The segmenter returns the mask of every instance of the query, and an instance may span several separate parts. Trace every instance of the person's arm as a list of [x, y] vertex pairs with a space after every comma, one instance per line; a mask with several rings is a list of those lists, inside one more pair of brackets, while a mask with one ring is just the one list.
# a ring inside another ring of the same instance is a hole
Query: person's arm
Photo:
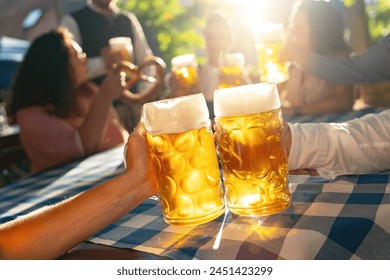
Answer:
[[130, 19], [132, 24], [133, 42], [133, 46], [135, 58], [137, 64], [141, 64], [147, 56], [153, 55], [152, 51], [147, 41], [142, 27], [139, 21], [135, 15], [130, 13], [126, 14], [128, 15]]
[[125, 173], [80, 194], [57, 204], [36, 211], [10, 222], [0, 225], [0, 259], [53, 259], [59, 257], [81, 242], [127, 213], [144, 200], [157, 192], [157, 183], [152, 170], [152, 161], [147, 149], [145, 131], [142, 125], [138, 125], [134, 133], [129, 136], [126, 160], [127, 167]]
[[[138, 65], [142, 64], [145, 61], [146, 57], [153, 55], [153, 53], [148, 43], [143, 29], [139, 21], [135, 15], [131, 13], [127, 14], [130, 19], [132, 24], [133, 42], [134, 55], [135, 59], [135, 63]], [[150, 88], [153, 86], [149, 83], [140, 81], [137, 85], [137, 90], [140, 92], [148, 88]], [[145, 73], [149, 76], [155, 76], [157, 70], [153, 67], [149, 67]]]
[[112, 103], [114, 99], [119, 98], [125, 89], [124, 78], [119, 71], [111, 70], [108, 75], [102, 83], [97, 94], [85, 119], [85, 120], [79, 129], [79, 133], [84, 150], [86, 154], [95, 153], [104, 135], [110, 116], [110, 110], [112, 107]]
[[390, 80], [390, 35], [388, 35], [379, 42], [371, 47], [364, 53], [347, 58], [337, 58], [329, 56], [320, 55], [315, 53], [308, 53], [299, 49], [293, 42], [289, 42], [288, 44], [286, 57], [296, 61], [303, 66], [306, 71], [323, 79], [325, 79], [335, 83], [350, 84], [367, 83], [373, 83]]
[[390, 109], [378, 114], [370, 114], [358, 119], [356, 119], [343, 123], [312, 123], [288, 124], [291, 131], [291, 147], [289, 150], [289, 170], [306, 169], [316, 169], [322, 176], [331, 177], [343, 174], [359, 174], [370, 173], [390, 169]]

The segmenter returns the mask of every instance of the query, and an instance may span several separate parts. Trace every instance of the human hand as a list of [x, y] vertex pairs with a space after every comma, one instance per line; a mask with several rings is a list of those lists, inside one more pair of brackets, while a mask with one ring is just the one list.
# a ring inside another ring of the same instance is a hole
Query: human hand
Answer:
[[283, 132], [282, 143], [285, 148], [287, 155], [288, 158], [290, 152], [292, 140], [292, 136], [290, 128], [287, 122], [285, 121], [283, 121], [283, 127], [284, 125]]
[[112, 69], [112, 68], [114, 64], [118, 64], [123, 61], [123, 58], [120, 52], [112, 52], [110, 48], [111, 47], [104, 47], [101, 51], [101, 56], [105, 64], [106, 69], [108, 70]]
[[131, 180], [140, 184], [146, 184], [150, 189], [150, 196], [156, 194], [158, 191], [158, 183], [153, 168], [153, 164], [146, 138], [146, 130], [143, 123], [140, 122], [129, 136], [128, 141], [125, 147], [124, 151], [126, 172]]
[[120, 97], [126, 89], [126, 74], [122, 71], [118, 71], [114, 68], [110, 70], [100, 86], [100, 93], [108, 98], [112, 99], [116, 99]]
[[[130, 63], [126, 63], [122, 62], [121, 64], [127, 64], [132, 65], [134, 69], [129, 73], [129, 81], [127, 81], [127, 89], [132, 88], [129, 84], [133, 85], [135, 81], [142, 81], [150, 84], [150, 86], [145, 87], [139, 92], [135, 94], [127, 90], [126, 90], [122, 96], [122, 100], [126, 103], [132, 104], [137, 103], [142, 103], [149, 102], [156, 99], [160, 93], [164, 85], [164, 78], [166, 69], [166, 65], [164, 61], [160, 58], [155, 56], [147, 56], [141, 64], [137, 66]], [[152, 73], [149, 77], [148, 70]]]

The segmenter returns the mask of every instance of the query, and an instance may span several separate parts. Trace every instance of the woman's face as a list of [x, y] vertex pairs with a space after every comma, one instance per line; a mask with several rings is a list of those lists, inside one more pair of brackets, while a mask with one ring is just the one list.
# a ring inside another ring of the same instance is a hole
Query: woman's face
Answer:
[[297, 45], [301, 47], [303, 50], [310, 51], [312, 47], [311, 41], [310, 28], [306, 14], [302, 11], [298, 11], [290, 22], [289, 27], [290, 35]]
[[71, 76], [73, 80], [74, 86], [76, 88], [88, 80], [87, 65], [87, 60], [86, 55], [82, 50], [80, 46], [74, 41], [72, 41], [69, 47], [69, 58], [70, 64]]

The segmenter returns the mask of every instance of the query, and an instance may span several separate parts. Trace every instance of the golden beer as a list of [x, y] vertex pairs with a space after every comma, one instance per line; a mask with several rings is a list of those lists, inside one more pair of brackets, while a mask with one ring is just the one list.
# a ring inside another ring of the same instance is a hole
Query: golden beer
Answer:
[[221, 65], [219, 68], [220, 72], [219, 79], [219, 88], [228, 88], [243, 85], [245, 84], [244, 78], [244, 74], [245, 60], [243, 53], [230, 53], [224, 55], [222, 59]]
[[122, 60], [130, 62], [133, 62], [133, 56], [134, 56], [133, 52], [133, 48], [132, 41], [130, 37], [116, 37], [109, 39], [110, 52], [113, 54], [118, 53]]
[[[144, 104], [144, 119], [147, 132], [147, 138], [153, 161], [153, 167], [158, 179], [162, 209], [164, 219], [168, 224], [179, 225], [194, 225], [209, 222], [224, 213], [224, 198], [214, 140], [210, 125], [206, 103], [202, 94], [198, 94], [190, 96], [181, 97]], [[196, 108], [202, 106], [200, 110]]]
[[[286, 152], [282, 144], [283, 124], [282, 115], [275, 85], [271, 84], [259, 84], [216, 91], [214, 95], [216, 131], [218, 148], [223, 169], [224, 180], [227, 204], [231, 212], [241, 215], [250, 216], [259, 216], [271, 214], [285, 210], [291, 204], [291, 195], [288, 185], [288, 169]], [[275, 98], [265, 97], [272, 94]], [[268, 105], [270, 109], [266, 109]]]
[[173, 58], [171, 62], [172, 64], [172, 74], [176, 80], [180, 80], [180, 85], [181, 87], [177, 94], [179, 96], [191, 95], [192, 94], [199, 93], [200, 89], [199, 79], [198, 74], [198, 66], [194, 54], [187, 54], [179, 56]]
[[282, 50], [283, 50], [285, 43], [285, 38], [283, 25], [279, 24], [274, 24], [276, 25], [267, 26], [259, 32], [259, 43], [257, 47], [258, 51], [259, 61], [260, 80], [264, 82], [281, 82], [285, 81], [288, 77], [288, 65], [280, 59]]

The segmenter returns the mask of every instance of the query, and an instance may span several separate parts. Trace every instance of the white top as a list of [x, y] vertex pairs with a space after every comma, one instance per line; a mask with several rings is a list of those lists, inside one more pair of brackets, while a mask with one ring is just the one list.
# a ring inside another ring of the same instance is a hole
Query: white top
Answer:
[[[134, 55], [137, 61], [144, 62], [145, 57], [153, 54], [148, 43], [141, 25], [135, 15], [129, 12], [128, 14], [132, 23], [132, 31], [134, 38], [133, 46], [134, 48]], [[95, 78], [106, 74], [105, 64], [101, 56], [97, 57], [92, 57], [88, 58], [88, 68], [89, 78]], [[76, 42], [82, 47], [83, 43], [78, 25], [74, 18], [70, 15], [65, 15], [61, 21], [61, 25], [67, 27], [73, 35]], [[95, 6], [91, 3], [88, 3], [91, 9], [92, 9], [98, 13], [100, 13], [100, 9]]]
[[289, 169], [293, 170], [305, 168], [313, 169], [317, 169], [321, 176], [328, 177], [332, 177], [344, 174], [362, 174], [375, 172], [390, 169], [390, 110], [386, 110], [378, 114], [369, 114], [361, 118], [338, 124], [334, 123], [298, 124], [289, 124], [292, 134], [292, 141], [289, 159]]

